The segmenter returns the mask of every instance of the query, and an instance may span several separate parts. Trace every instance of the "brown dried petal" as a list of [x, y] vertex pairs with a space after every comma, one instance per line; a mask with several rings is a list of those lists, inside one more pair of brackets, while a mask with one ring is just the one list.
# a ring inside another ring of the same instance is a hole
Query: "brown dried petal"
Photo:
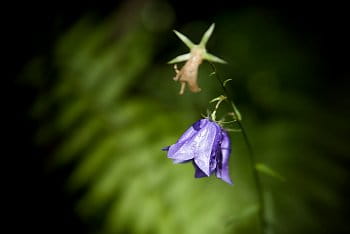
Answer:
[[180, 94], [181, 96], [184, 92], [184, 91], [186, 84], [187, 83], [191, 92], [200, 92], [201, 90], [198, 85], [197, 83], [198, 71], [199, 66], [202, 62], [203, 60], [202, 51], [200, 50], [193, 49], [191, 52], [191, 56], [189, 59], [181, 69], [179, 72], [175, 66], [175, 70], [177, 74], [174, 78], [175, 81], [179, 81], [181, 83], [181, 87]]

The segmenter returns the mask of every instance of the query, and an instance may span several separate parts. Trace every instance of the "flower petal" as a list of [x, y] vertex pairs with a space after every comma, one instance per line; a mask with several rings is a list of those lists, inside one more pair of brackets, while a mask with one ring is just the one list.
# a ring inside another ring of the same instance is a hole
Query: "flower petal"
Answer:
[[221, 161], [221, 165], [218, 166], [216, 174], [217, 178], [219, 178], [226, 182], [230, 184], [232, 184], [232, 181], [229, 174], [229, 159], [231, 151], [230, 144], [230, 139], [228, 134], [224, 131], [222, 131], [222, 136], [221, 151], [221, 155], [220, 153], [221, 160], [219, 160], [219, 162]]
[[190, 60], [190, 53], [185, 54], [181, 55], [180, 55], [169, 61], [168, 64], [170, 64], [182, 62], [187, 61], [189, 58]]
[[203, 57], [203, 59], [207, 60], [208, 61], [219, 63], [223, 64], [227, 64], [228, 63], [224, 60], [214, 55], [209, 53], [205, 53]]
[[207, 176], [193, 161], [193, 163], [195, 170], [195, 178], [198, 178], [207, 177]]
[[201, 46], [205, 48], [205, 47], [207, 43], [207, 42], [211, 36], [213, 32], [215, 27], [215, 23], [212, 23], [210, 27], [208, 29], [203, 35], [201, 40], [200, 45]]
[[185, 45], [191, 49], [192, 48], [195, 46], [193, 42], [191, 40], [181, 33], [175, 30], [173, 30], [174, 32]]
[[178, 164], [185, 163], [191, 160], [192, 159], [188, 160], [184, 160], [176, 159], [172, 159], [174, 164]]
[[221, 154], [221, 146], [222, 136], [221, 131], [222, 133], [222, 128], [217, 124], [215, 122], [216, 131], [217, 129], [218, 134], [216, 134], [213, 144], [211, 154], [210, 163], [209, 168], [210, 166], [210, 174], [211, 174], [216, 171], [218, 165], [217, 160], [219, 154]]
[[218, 129], [215, 122], [210, 122], [212, 121], [207, 120], [208, 122], [194, 137], [191, 142], [193, 147], [194, 161], [197, 166], [208, 176], [211, 174], [210, 166], [210, 162], [212, 153], [215, 146], [215, 141], [221, 132]]
[[170, 147], [171, 146], [167, 146], [165, 147], [164, 147], [160, 150], [164, 151], [168, 151]]
[[193, 140], [192, 140], [196, 134], [198, 134], [201, 129], [209, 122], [205, 119], [201, 119], [192, 125], [179, 139], [175, 144], [171, 145], [168, 149], [168, 158], [173, 159], [174, 163], [180, 163], [185, 162], [194, 158], [195, 151], [193, 146]]

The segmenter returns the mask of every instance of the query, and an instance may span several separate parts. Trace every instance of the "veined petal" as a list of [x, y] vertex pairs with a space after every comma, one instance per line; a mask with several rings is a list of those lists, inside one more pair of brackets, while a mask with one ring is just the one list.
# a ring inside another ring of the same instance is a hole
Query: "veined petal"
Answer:
[[185, 162], [194, 158], [195, 152], [195, 150], [192, 145], [193, 145], [193, 140], [192, 140], [196, 134], [198, 134], [201, 129], [209, 122], [205, 119], [201, 119], [193, 124], [179, 139], [175, 144], [171, 145], [168, 149], [168, 158], [173, 159], [174, 163], [180, 163]]
[[173, 159], [173, 163], [176, 164], [186, 163], [187, 162], [191, 160], [185, 160]]
[[222, 133], [221, 135], [222, 130], [220, 126], [216, 123], [215, 124], [216, 129], [218, 133], [219, 134], [216, 134], [213, 144], [210, 159], [210, 174], [211, 174], [216, 171], [218, 165], [217, 160], [218, 157], [221, 153], [221, 149], [220, 145], [222, 140]]
[[180, 143], [185, 141], [192, 137], [192, 136], [206, 125], [209, 121], [206, 119], [201, 119], [199, 120], [193, 124], [192, 125], [189, 129], [184, 132], [182, 136], [178, 139], [177, 143]]
[[222, 134], [221, 133], [218, 129], [215, 122], [212, 122], [208, 120], [207, 119], [208, 123], [193, 137], [191, 148], [192, 146], [194, 157], [194, 161], [197, 166], [208, 176], [210, 176], [211, 172], [210, 167], [210, 162], [213, 149], [214, 146], [215, 148], [215, 141], [217, 138], [218, 134]]
[[230, 139], [228, 134], [224, 131], [222, 131], [222, 135], [221, 152], [221, 161], [221, 165], [218, 166], [216, 174], [217, 177], [230, 184], [232, 184], [232, 181], [229, 174], [229, 159], [231, 151], [230, 144]]

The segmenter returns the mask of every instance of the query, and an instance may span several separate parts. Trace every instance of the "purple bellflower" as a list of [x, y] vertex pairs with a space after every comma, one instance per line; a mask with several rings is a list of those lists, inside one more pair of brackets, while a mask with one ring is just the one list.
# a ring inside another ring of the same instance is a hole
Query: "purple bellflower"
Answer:
[[229, 135], [215, 122], [208, 119], [201, 119], [193, 124], [179, 139], [176, 143], [163, 149], [164, 150], [168, 151], [168, 158], [172, 159], [174, 163], [185, 163], [191, 161], [195, 168], [195, 178], [207, 177], [213, 174], [218, 178], [232, 185], [232, 182], [229, 173], [229, 164], [230, 150], [231, 152]]

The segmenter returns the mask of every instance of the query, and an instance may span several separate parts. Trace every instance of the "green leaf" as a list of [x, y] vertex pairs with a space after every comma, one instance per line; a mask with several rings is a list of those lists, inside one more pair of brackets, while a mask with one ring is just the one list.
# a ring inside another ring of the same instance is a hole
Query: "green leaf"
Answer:
[[272, 169], [264, 164], [260, 163], [257, 163], [255, 167], [256, 169], [257, 170], [268, 175], [278, 179], [284, 182], [286, 179], [281, 175], [277, 172]]
[[229, 128], [225, 128], [225, 131], [232, 132], [242, 132], [242, 130], [240, 129]]

